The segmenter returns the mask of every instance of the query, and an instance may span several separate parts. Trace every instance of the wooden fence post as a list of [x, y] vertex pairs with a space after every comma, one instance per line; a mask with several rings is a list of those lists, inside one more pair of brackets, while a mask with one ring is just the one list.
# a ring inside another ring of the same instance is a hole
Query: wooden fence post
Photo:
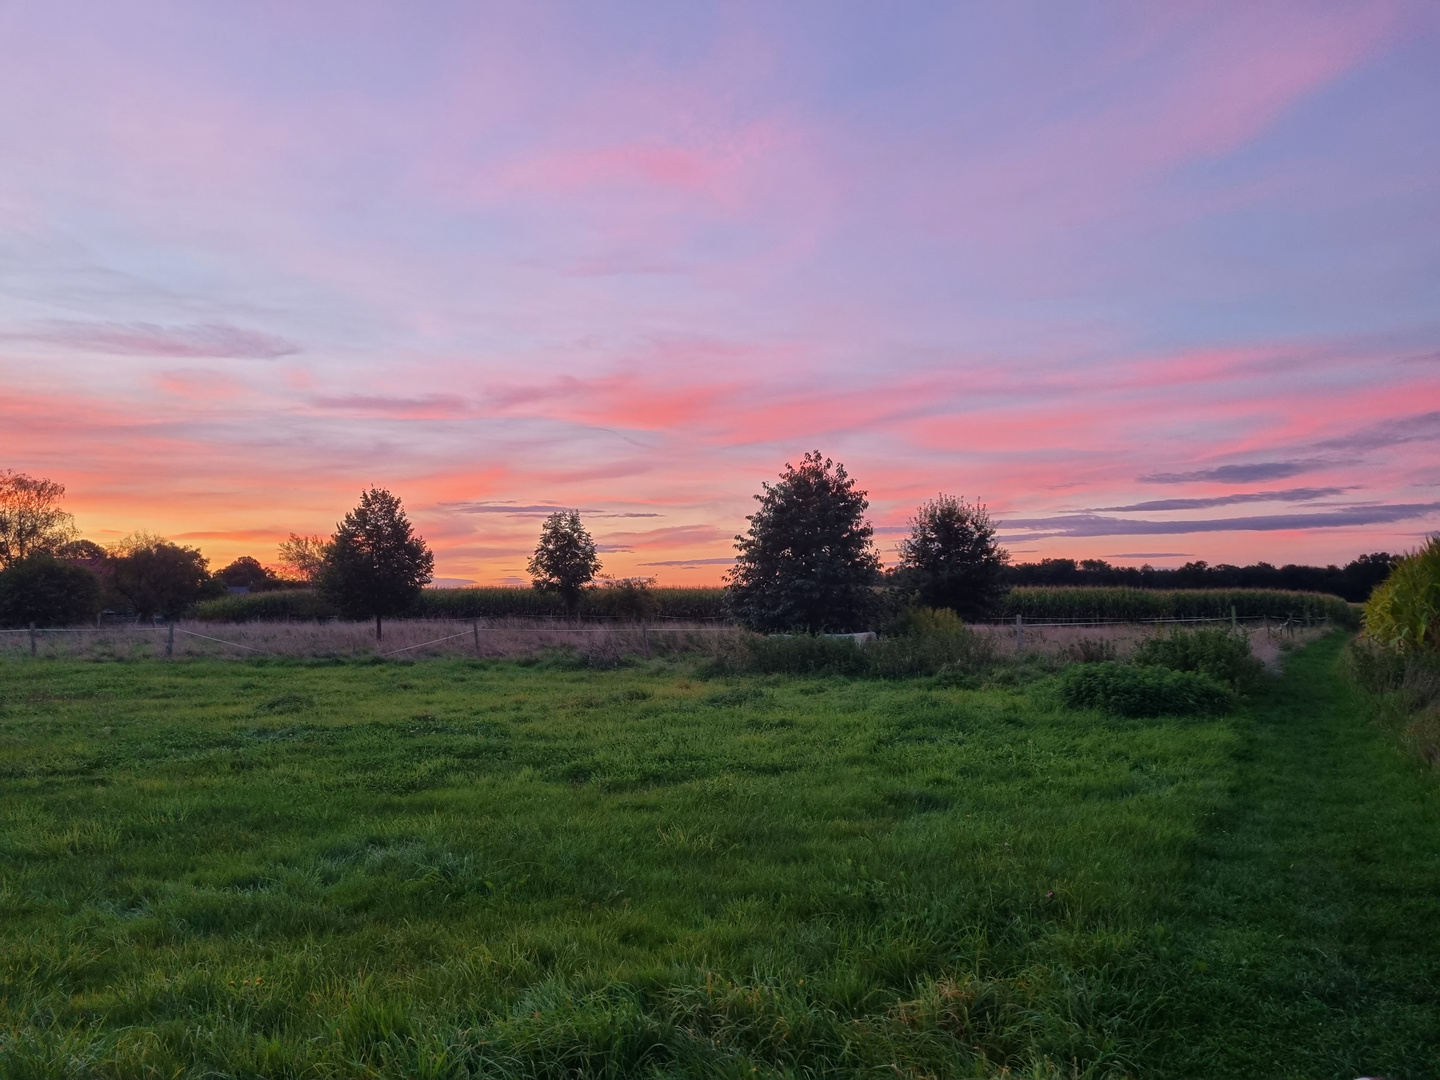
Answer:
[[474, 648], [477, 659], [481, 657], [478, 627], [478, 619], [472, 622], [472, 631], [474, 642]]
[[29, 633], [30, 653], [32, 657], [37, 656], [37, 643], [36, 624], [32, 620], [29, 624]]
[[1237, 621], [1236, 606], [1232, 604], [1230, 610], [1230, 619], [1232, 626], [1232, 632], [1237, 631]]
[[1017, 613], [1016, 618], [1016, 628], [1017, 654], [1023, 646], [1023, 615]]
[[174, 620], [171, 620], [168, 625], [167, 637], [165, 651], [165, 657], [170, 658], [173, 654], [173, 650], [175, 630]]
[[641, 635], [644, 654], [647, 659], [651, 657], [651, 652], [648, 637], [648, 628], [645, 620], [641, 618], [640, 623]]

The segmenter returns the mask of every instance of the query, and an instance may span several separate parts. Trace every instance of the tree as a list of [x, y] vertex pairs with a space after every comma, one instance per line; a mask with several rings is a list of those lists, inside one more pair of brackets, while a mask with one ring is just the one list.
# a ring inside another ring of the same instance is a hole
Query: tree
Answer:
[[874, 607], [880, 561], [872, 545], [873, 530], [863, 516], [868, 506], [865, 491], [858, 490], [842, 465], [833, 463], [818, 451], [806, 454], [799, 468], [787, 464], [776, 485], [764, 484], [757, 513], [746, 518], [752, 524], [747, 535], [735, 537], [739, 556], [728, 577], [730, 604], [743, 624], [756, 631], [849, 631], [861, 629]]
[[241, 556], [220, 570], [214, 575], [228, 587], [239, 587], [248, 588], [254, 591], [263, 591], [276, 586], [278, 580], [274, 573], [250, 556]]
[[215, 585], [208, 572], [208, 561], [198, 549], [180, 546], [162, 538], [141, 532], [125, 539], [111, 551], [112, 587], [144, 620], [159, 615], [169, 619], [178, 618], [188, 606], [215, 592]]
[[348, 618], [375, 618], [377, 642], [383, 635], [382, 618], [402, 614], [413, 606], [421, 589], [433, 580], [434, 557], [423, 539], [415, 535], [399, 499], [387, 490], [374, 488], [362, 493], [360, 504], [346, 515], [329, 543], [319, 581], [321, 592]]
[[[964, 619], [974, 619], [990, 613], [1006, 590], [1003, 575], [1010, 554], [997, 545], [994, 526], [984, 505], [942, 494], [922, 504], [909, 522], [911, 534], [899, 544], [900, 563], [895, 572], [895, 584], [903, 591], [915, 593], [926, 607], [951, 609]], [[1073, 572], [1074, 561], [1068, 561]]]
[[312, 585], [317, 584], [324, 570], [326, 556], [329, 549], [329, 541], [315, 535], [302, 536], [291, 533], [286, 541], [279, 544], [277, 560], [281, 568], [287, 571], [294, 578]]
[[74, 534], [73, 517], [57, 505], [65, 490], [63, 485], [47, 479], [36, 478], [9, 470], [0, 470], [0, 568], [7, 567], [36, 551], [50, 551], [71, 539]]
[[578, 509], [553, 513], [544, 521], [537, 546], [526, 567], [535, 589], [559, 592], [570, 618], [576, 618], [580, 598], [584, 590], [594, 579], [601, 568], [594, 541], [581, 522]]
[[99, 614], [101, 603], [101, 583], [94, 573], [82, 566], [58, 559], [46, 552], [37, 551], [13, 563], [0, 573], [0, 624], [12, 626], [63, 626], [92, 620]]

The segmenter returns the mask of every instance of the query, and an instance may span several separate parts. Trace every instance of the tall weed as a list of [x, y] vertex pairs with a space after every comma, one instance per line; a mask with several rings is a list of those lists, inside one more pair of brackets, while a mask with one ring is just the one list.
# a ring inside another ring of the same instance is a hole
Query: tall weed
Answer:
[[1177, 630], [1144, 642], [1133, 656], [1133, 662], [1140, 665], [1156, 665], [1177, 671], [1198, 672], [1243, 693], [1259, 685], [1264, 673], [1264, 664], [1252, 654], [1248, 635], [1223, 629], [1213, 628], [1188, 631]]

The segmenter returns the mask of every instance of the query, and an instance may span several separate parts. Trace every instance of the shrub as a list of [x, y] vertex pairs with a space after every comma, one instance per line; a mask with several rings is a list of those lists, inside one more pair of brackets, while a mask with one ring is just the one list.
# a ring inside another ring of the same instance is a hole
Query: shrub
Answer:
[[93, 620], [100, 610], [101, 586], [96, 575], [84, 567], [56, 559], [43, 552], [37, 552], [14, 562], [0, 574], [0, 625], [23, 626], [33, 623], [39, 626], [62, 626]]
[[1399, 653], [1440, 652], [1440, 535], [1432, 537], [1420, 550], [1404, 557], [1395, 564], [1389, 576], [1372, 594], [1364, 609], [1364, 628], [1368, 636]]
[[882, 677], [935, 674], [945, 670], [973, 672], [994, 664], [997, 646], [993, 638], [977, 634], [968, 628], [951, 609], [909, 608], [899, 615], [881, 639], [862, 647], [870, 673]]
[[1264, 664], [1252, 655], [1248, 635], [1218, 628], [1188, 631], [1176, 630], [1143, 643], [1132, 658], [1134, 664], [1159, 666], [1178, 671], [1198, 672], [1242, 692], [1255, 686], [1264, 674]]
[[745, 643], [747, 655], [744, 666], [753, 671], [781, 674], [828, 674], [861, 675], [869, 673], [869, 663], [865, 652], [852, 637], [833, 637], [799, 634], [748, 638]]
[[1096, 708], [1117, 716], [1133, 718], [1165, 716], [1218, 716], [1230, 712], [1237, 702], [1234, 693], [1225, 686], [1198, 672], [1177, 671], [1162, 666], [1104, 663], [1070, 666], [1061, 676], [1060, 691], [1062, 700], [1069, 708]]

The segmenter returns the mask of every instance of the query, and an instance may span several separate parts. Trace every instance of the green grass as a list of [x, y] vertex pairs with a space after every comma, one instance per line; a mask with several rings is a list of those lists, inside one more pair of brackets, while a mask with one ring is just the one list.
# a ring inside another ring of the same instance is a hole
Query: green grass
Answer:
[[460, 660], [407, 664], [4, 662], [0, 680], [0, 1075], [615, 1076], [988, 1075], [1006, 1067], [1026, 1075], [1436, 1075], [1440, 1038], [1427, 994], [1437, 980], [1437, 799], [1432, 779], [1358, 712], [1337, 679], [1335, 637], [1296, 656], [1284, 684], [1247, 713], [1221, 720], [1118, 720], [1060, 709], [1051, 681], [968, 690], [922, 679], [892, 682], [752, 676], [706, 681], [662, 665], [605, 672]]

